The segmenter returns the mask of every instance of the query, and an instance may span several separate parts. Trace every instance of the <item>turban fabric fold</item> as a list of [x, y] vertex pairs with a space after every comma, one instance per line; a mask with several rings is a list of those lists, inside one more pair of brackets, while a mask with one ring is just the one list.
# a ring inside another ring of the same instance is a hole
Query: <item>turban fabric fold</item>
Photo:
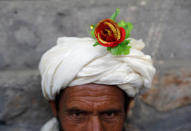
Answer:
[[141, 51], [144, 47], [144, 43], [140, 40], [136, 40], [131, 38], [130, 47], [131, 45], [130, 54], [126, 55], [115, 56], [108, 52], [106, 48], [102, 46], [98, 46], [94, 47], [92, 46], [95, 42], [95, 40], [87, 37], [83, 38], [71, 37], [62, 37], [57, 39], [57, 44], [49, 50], [45, 52], [41, 59], [39, 67], [40, 72], [42, 79], [41, 83], [42, 87], [42, 91], [45, 98], [49, 100], [54, 100], [56, 94], [60, 92], [60, 90], [67, 87], [86, 84], [91, 83], [111, 85], [116, 85], [124, 91], [130, 96], [135, 96], [139, 92], [142, 87], [151, 88], [152, 79], [155, 73], [155, 69], [152, 63], [151, 57], [148, 55], [146, 55]]

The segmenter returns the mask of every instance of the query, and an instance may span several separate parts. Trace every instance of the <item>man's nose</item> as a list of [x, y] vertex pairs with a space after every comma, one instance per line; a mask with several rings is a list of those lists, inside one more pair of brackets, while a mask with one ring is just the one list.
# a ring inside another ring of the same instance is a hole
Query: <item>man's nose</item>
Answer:
[[102, 125], [100, 118], [97, 116], [92, 116], [92, 117], [88, 124], [89, 124], [88, 127], [89, 130], [87, 131], [104, 131]]

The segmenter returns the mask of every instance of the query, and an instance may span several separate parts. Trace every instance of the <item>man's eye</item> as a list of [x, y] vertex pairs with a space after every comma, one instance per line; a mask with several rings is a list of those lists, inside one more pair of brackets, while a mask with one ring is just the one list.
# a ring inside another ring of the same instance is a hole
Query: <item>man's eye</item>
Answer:
[[111, 119], [115, 117], [116, 115], [116, 113], [114, 112], [105, 112], [107, 113], [103, 113], [102, 116], [104, 119]]
[[86, 118], [87, 114], [83, 112], [74, 112], [70, 113], [71, 118], [75, 120], [82, 120]]
[[83, 115], [85, 113], [78, 112], [74, 112], [70, 114], [74, 117], [79, 117]]

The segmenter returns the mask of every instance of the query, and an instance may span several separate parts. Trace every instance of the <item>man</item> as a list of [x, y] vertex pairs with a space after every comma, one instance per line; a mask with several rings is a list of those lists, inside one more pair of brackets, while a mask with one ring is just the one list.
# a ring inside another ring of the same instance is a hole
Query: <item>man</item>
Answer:
[[131, 47], [129, 55], [114, 56], [103, 47], [101, 46], [93, 47], [92, 44], [96, 42], [90, 38], [63, 37], [58, 39], [57, 44], [43, 55], [39, 67], [42, 78], [42, 91], [44, 96], [49, 102], [55, 117], [48, 122], [42, 127], [41, 131], [120, 131], [125, 130], [124, 126], [128, 110], [129, 104], [133, 97], [144, 87], [151, 87], [152, 79], [156, 69], [153, 67], [151, 57], [145, 54], [141, 51], [144, 47], [144, 43], [140, 40], [131, 39], [130, 45]]

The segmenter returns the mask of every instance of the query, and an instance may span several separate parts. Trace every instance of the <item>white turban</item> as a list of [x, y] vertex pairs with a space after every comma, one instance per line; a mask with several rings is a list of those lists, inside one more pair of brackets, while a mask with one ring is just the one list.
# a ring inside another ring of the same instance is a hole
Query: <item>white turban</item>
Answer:
[[54, 100], [56, 94], [60, 92], [61, 89], [72, 86], [81, 85], [89, 83], [103, 84], [110, 85], [116, 85], [124, 91], [130, 96], [133, 96], [138, 93], [140, 89], [145, 87], [150, 89], [153, 76], [155, 73], [155, 69], [153, 66], [151, 58], [149, 55], [146, 55], [141, 51], [144, 47], [144, 43], [140, 40], [131, 39], [130, 45], [131, 45], [130, 53], [127, 55], [115, 56], [107, 51], [106, 47], [100, 46], [93, 47], [94, 42], [96, 41], [91, 38], [62, 37], [57, 39], [57, 44], [49, 50], [42, 56], [39, 67], [40, 73], [42, 77], [41, 86], [42, 84], [42, 90], [44, 97], [50, 100]]

